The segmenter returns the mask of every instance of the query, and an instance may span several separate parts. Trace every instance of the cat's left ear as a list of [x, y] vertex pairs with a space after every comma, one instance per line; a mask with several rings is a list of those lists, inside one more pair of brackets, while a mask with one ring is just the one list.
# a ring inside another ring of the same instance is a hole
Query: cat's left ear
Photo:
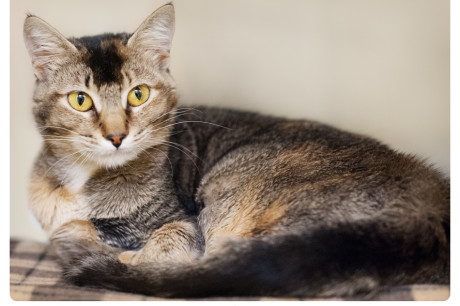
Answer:
[[71, 43], [61, 34], [57, 30], [41, 19], [35, 16], [28, 16], [24, 23], [24, 28], [23, 32], [25, 44], [31, 58], [35, 75], [40, 80], [45, 79], [55, 71], [67, 61], [71, 55], [77, 53], [76, 47]]
[[174, 32], [174, 8], [172, 4], [168, 4], [161, 7], [151, 14], [140, 26], [130, 38], [127, 44], [128, 47], [151, 59], [160, 66], [160, 69], [166, 70], [169, 66], [169, 58], [172, 40]]

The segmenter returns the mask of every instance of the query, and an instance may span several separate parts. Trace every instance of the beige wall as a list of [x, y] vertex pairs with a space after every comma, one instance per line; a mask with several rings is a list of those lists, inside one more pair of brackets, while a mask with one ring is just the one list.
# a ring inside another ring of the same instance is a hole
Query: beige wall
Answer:
[[[201, 104], [226, 106], [284, 116], [315, 119], [352, 131], [373, 136], [399, 150], [416, 154], [427, 158], [448, 175], [449, 167], [449, 2], [444, 0], [226, 0], [175, 0], [177, 24], [172, 54], [172, 72], [177, 81], [183, 104]], [[72, 1], [50, 0], [13, 0], [11, 7], [11, 236], [43, 240], [45, 236], [28, 215], [26, 190], [27, 178], [34, 157], [39, 150], [40, 140], [34, 128], [30, 108], [34, 80], [29, 60], [22, 39], [22, 24], [27, 11], [45, 19], [67, 36], [96, 34], [102, 32], [133, 31], [146, 16], [165, 1], [142, 0], [84, 0]]]

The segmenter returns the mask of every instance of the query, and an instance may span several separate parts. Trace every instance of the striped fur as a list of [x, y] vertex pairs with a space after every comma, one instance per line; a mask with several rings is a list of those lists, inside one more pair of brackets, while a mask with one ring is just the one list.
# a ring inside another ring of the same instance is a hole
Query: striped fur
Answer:
[[[418, 282], [448, 283], [449, 277], [450, 181], [417, 158], [394, 151], [375, 140], [308, 120], [291, 120], [238, 111], [202, 107], [178, 109], [176, 89], [168, 68], [174, 21], [173, 5], [165, 5], [150, 15], [134, 34], [107, 34], [91, 37], [66, 39], [37, 17], [29, 16], [25, 23], [25, 38], [38, 79], [34, 100], [34, 116], [44, 139], [43, 150], [35, 165], [30, 188], [34, 213], [45, 228], [49, 230], [66, 278], [74, 283], [168, 297], [247, 296], [258, 295], [308, 297], [343, 296], [368, 297], [387, 287]], [[69, 106], [66, 95], [73, 91], [84, 91], [93, 98], [94, 105], [89, 111], [79, 112]], [[149, 87], [152, 94], [144, 104], [135, 107], [127, 103], [128, 92], [140, 84]], [[117, 147], [109, 139], [115, 133], [119, 138]], [[58, 61], [47, 61], [56, 56]]]

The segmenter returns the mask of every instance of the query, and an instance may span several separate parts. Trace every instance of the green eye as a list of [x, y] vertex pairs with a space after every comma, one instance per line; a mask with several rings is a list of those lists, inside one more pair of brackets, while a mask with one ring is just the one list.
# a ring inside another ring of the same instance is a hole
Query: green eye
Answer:
[[137, 86], [132, 89], [131, 90], [128, 95], [128, 103], [133, 106], [138, 106], [144, 103], [148, 100], [149, 96], [149, 88], [145, 85], [140, 85], [138, 86]]
[[81, 111], [86, 111], [92, 108], [93, 102], [91, 98], [87, 93], [81, 92], [76, 91], [71, 93], [68, 96], [68, 101], [71, 106], [76, 110]]

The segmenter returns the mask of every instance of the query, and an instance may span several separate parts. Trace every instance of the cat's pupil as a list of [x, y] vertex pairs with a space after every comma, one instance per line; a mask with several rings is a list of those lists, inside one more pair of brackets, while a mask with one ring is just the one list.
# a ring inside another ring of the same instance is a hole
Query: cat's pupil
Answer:
[[77, 101], [80, 106], [84, 103], [85, 97], [83, 93], [81, 92], [79, 92], [77, 96]]
[[134, 93], [138, 100], [141, 100], [142, 94], [142, 92], [140, 88], [138, 87], [136, 87], [134, 91]]

